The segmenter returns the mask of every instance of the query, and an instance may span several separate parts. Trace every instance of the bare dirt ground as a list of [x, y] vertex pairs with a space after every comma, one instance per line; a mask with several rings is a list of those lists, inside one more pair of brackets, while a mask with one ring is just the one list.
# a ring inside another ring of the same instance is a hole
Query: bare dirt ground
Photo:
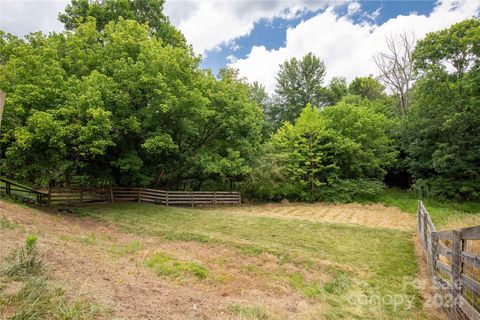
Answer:
[[388, 228], [404, 230], [414, 230], [415, 226], [415, 220], [414, 216], [404, 212], [395, 207], [388, 207], [381, 204], [372, 204], [364, 205], [356, 203], [344, 204], [314, 203], [315, 204], [293, 203], [282, 203], [280, 204], [270, 204], [250, 206], [249, 205], [238, 207], [229, 207], [213, 210], [221, 210], [225, 212], [287, 218], [298, 218], [331, 223], [345, 223], [380, 228]]
[[[108, 225], [86, 218], [80, 218], [72, 215], [38, 210], [0, 201], [0, 216], [16, 223], [22, 227], [11, 230], [0, 230], [0, 258], [5, 257], [12, 249], [21, 245], [27, 234], [39, 235], [39, 250], [51, 273], [52, 278], [65, 288], [69, 296], [92, 298], [104, 308], [102, 319], [233, 319], [228, 307], [235, 304], [255, 305], [260, 302], [273, 312], [284, 316], [289, 319], [310, 319], [321, 310], [322, 306], [317, 303], [310, 303], [287, 285], [267, 281], [244, 268], [250, 265], [256, 265], [267, 271], [278, 268], [277, 258], [265, 253], [258, 257], [242, 256], [228, 247], [192, 242], [159, 242], [158, 238], [138, 236], [123, 233]], [[235, 213], [276, 216], [340, 223], [358, 224], [367, 226], [413, 230], [415, 223], [413, 217], [396, 209], [377, 205], [364, 206], [356, 204], [338, 206], [325, 204], [305, 205], [276, 204], [262, 206], [256, 210], [251, 206], [236, 208], [221, 208]], [[202, 262], [214, 275], [215, 280], [199, 281], [192, 278], [185, 281], [177, 281], [159, 277], [139, 262], [145, 256], [156, 250], [173, 254], [179, 258]], [[116, 248], [122, 248], [136, 242], [141, 243], [140, 249], [130, 254], [116, 254]], [[331, 263], [326, 261], [318, 263], [320, 268]], [[322, 284], [329, 279], [314, 279]], [[425, 278], [424, 272], [420, 277]]]

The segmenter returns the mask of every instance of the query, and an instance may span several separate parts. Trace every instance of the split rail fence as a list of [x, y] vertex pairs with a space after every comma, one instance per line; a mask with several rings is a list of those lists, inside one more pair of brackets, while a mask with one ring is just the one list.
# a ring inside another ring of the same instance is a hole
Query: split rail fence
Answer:
[[423, 247], [435, 291], [434, 303], [439, 307], [443, 308], [449, 319], [471, 319], [480, 320], [480, 256], [475, 254], [480, 248], [480, 226], [451, 230], [437, 231], [422, 201], [418, 201], [417, 224], [419, 237]]
[[192, 206], [199, 205], [216, 205], [237, 204], [241, 204], [241, 194], [238, 192], [216, 191], [168, 191], [156, 189], [140, 188], [128, 188], [107, 186], [94, 188], [75, 187], [73, 188], [49, 188], [46, 190], [39, 190], [26, 186], [5, 178], [0, 177], [0, 191], [4, 194], [24, 200], [44, 204], [70, 204], [100, 202], [118, 202], [122, 201], [145, 202], [167, 205], [188, 205]]

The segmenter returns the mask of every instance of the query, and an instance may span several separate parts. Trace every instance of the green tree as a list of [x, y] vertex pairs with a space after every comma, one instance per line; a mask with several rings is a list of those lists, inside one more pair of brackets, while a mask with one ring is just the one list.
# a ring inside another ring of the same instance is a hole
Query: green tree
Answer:
[[67, 30], [74, 30], [82, 23], [87, 21], [88, 17], [96, 18], [98, 30], [102, 30], [110, 21], [118, 21], [119, 18], [135, 20], [141, 24], [148, 23], [152, 34], [162, 39], [167, 43], [176, 46], [186, 46], [185, 40], [182, 34], [170, 24], [169, 19], [163, 14], [164, 4], [165, 0], [104, 0], [100, 1], [90, 0], [72, 0], [70, 4], [65, 8], [65, 12], [59, 14], [58, 18], [64, 25]]
[[384, 91], [385, 87], [374, 78], [371, 76], [366, 77], [358, 77], [353, 80], [349, 85], [348, 90], [350, 94], [357, 95], [365, 99], [372, 101], [383, 98], [386, 96]]
[[328, 105], [333, 105], [339, 102], [344, 97], [349, 93], [347, 82], [345, 78], [343, 77], [334, 77], [330, 82], [325, 92], [326, 98], [325, 104]]
[[223, 70], [218, 81], [210, 72], [199, 69], [199, 59], [187, 47], [165, 46], [162, 39], [151, 36], [150, 28], [133, 20], [118, 19], [98, 28], [94, 18], [90, 17], [72, 31], [49, 35], [33, 34], [24, 41], [3, 36], [0, 45], [0, 52], [5, 52], [6, 62], [1, 65], [0, 86], [7, 94], [4, 125], [2, 129], [1, 149], [4, 154], [2, 165], [3, 172], [15, 178], [45, 184], [51, 180], [57, 183], [69, 183], [79, 177], [86, 181], [111, 180], [122, 185], [160, 186], [167, 188], [181, 188], [198, 189], [208, 184], [213, 187], [225, 187], [243, 179], [251, 170], [252, 157], [261, 140], [262, 109], [250, 99], [249, 86], [232, 70]]
[[417, 44], [414, 54], [414, 63], [420, 78], [415, 85], [412, 106], [407, 123], [408, 146], [407, 150], [409, 169], [419, 185], [426, 183], [432, 193], [451, 198], [480, 199], [480, 122], [479, 110], [480, 102], [480, 19], [470, 19], [456, 24], [447, 29], [429, 34]]
[[291, 192], [287, 197], [311, 201], [322, 199], [329, 200], [351, 200], [354, 196], [364, 192], [377, 191], [386, 172], [386, 168], [394, 162], [396, 153], [394, 149], [393, 142], [386, 133], [390, 123], [385, 116], [375, 111], [369, 103], [364, 101], [363, 105], [357, 105], [341, 103], [323, 110], [312, 109], [309, 105], [303, 110], [295, 125], [287, 123], [272, 137], [275, 153], [279, 155], [286, 176], [290, 178], [289, 184], [285, 188]]
[[283, 122], [288, 121], [294, 123], [296, 119], [307, 104], [310, 104], [312, 108], [317, 108], [323, 106], [325, 102], [325, 90], [322, 85], [324, 80], [325, 72], [325, 65], [321, 60], [312, 53], [309, 53], [301, 59], [293, 58], [284, 62], [281, 66], [276, 78], [277, 82], [275, 92], [275, 105], [272, 109], [272, 120], [277, 128], [282, 125]]

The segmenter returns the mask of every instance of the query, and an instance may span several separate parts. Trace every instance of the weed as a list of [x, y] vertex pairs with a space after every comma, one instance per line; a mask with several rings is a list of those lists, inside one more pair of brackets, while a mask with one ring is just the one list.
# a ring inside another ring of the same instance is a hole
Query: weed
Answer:
[[122, 245], [118, 244], [119, 245], [113, 245], [110, 250], [109, 250], [112, 255], [117, 256], [122, 256], [134, 254], [144, 247], [143, 244], [138, 241], [135, 240], [127, 244]]
[[188, 276], [192, 276], [199, 279], [204, 279], [207, 277], [208, 273], [207, 269], [201, 265], [195, 262], [185, 261], [180, 261], [163, 253], [158, 252], [146, 260], [146, 265], [153, 270], [156, 274], [173, 278], [178, 278]]
[[4, 296], [0, 297], [0, 311], [11, 312], [10, 319], [93, 319], [95, 315], [99, 312], [99, 306], [80, 300], [70, 303], [66, 300], [64, 291], [58, 288], [54, 288], [48, 280], [42, 276], [33, 276], [28, 278], [19, 292], [9, 296]]
[[7, 258], [2, 269], [3, 274], [9, 277], [14, 277], [21, 278], [29, 275], [33, 275], [40, 274], [42, 270], [42, 264], [40, 259], [36, 248], [37, 242], [37, 237], [32, 235], [27, 237], [26, 241], [23, 247], [19, 249], [14, 250]]
[[319, 284], [314, 282], [308, 282], [301, 273], [293, 273], [288, 276], [291, 286], [301, 293], [302, 295], [310, 298], [314, 298], [318, 297], [322, 294], [322, 290]]
[[338, 274], [338, 275], [334, 277], [331, 281], [327, 282], [323, 287], [323, 290], [328, 294], [339, 295], [344, 293], [348, 288], [350, 284], [349, 280], [346, 276], [342, 274]]
[[5, 217], [0, 217], [0, 229], [12, 230], [18, 227], [18, 224], [10, 220]]
[[259, 306], [255, 306], [251, 307], [243, 306], [237, 304], [233, 304], [228, 307], [228, 310], [232, 313], [239, 317], [239, 319], [257, 319], [261, 320], [269, 318], [267, 313], [263, 308]]
[[81, 236], [79, 239], [80, 243], [84, 244], [85, 245], [93, 245], [97, 243], [97, 239], [95, 234], [93, 233], [92, 233], [85, 236]]
[[[4, 266], [1, 273], [0, 300], [0, 313], [11, 319], [75, 319], [82, 320], [92, 319], [98, 314], [100, 309], [98, 305], [90, 303], [80, 299], [75, 299], [72, 304], [66, 299], [64, 291], [52, 285], [44, 274], [42, 264], [36, 249], [38, 240], [36, 236], [29, 236], [26, 240], [24, 246], [19, 249], [13, 251], [5, 260]], [[15, 288], [17, 285], [19, 290], [5, 290], [9, 284]]]

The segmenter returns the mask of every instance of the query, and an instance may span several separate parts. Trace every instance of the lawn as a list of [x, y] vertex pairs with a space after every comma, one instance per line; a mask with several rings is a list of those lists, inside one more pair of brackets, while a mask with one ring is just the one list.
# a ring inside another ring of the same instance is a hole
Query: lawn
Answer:
[[[418, 292], [409, 281], [417, 275], [417, 269], [412, 238], [414, 232], [400, 230], [318, 222], [308, 220], [275, 218], [245, 214], [236, 214], [218, 209], [176, 208], [149, 204], [119, 203], [118, 204], [90, 206], [76, 210], [78, 214], [95, 218], [113, 225], [123, 232], [154, 237], [160, 242], [194, 242], [206, 247], [220, 248], [226, 247], [234, 251], [239, 256], [258, 257], [269, 255], [274, 257], [274, 266], [269, 265], [268, 270], [260, 263], [252, 263], [242, 266], [247, 273], [252, 273], [259, 281], [288, 287], [286, 292], [267, 292], [264, 296], [271, 296], [295, 294], [301, 297], [305, 304], [322, 306], [311, 316], [329, 319], [417, 319], [427, 318], [421, 306], [422, 302]], [[172, 254], [157, 253], [146, 258], [145, 264], [162, 277], [178, 277], [189, 272], [197, 277], [197, 281], [215, 282], [219, 278], [221, 267], [199, 261], [180, 261]], [[265, 302], [259, 300], [257, 305], [232, 305], [228, 308], [231, 312], [260, 314], [262, 318], [284, 318], [293, 315], [289, 310], [271, 310]]]

